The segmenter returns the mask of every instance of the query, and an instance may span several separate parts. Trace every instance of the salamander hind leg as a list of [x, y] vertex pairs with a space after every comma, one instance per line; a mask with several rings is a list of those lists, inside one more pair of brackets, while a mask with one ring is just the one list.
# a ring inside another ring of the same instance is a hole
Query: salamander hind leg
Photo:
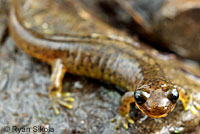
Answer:
[[189, 89], [186, 89], [188, 90], [182, 88], [181, 90], [180, 88], [179, 94], [179, 98], [181, 101], [183, 105], [185, 111], [189, 110], [195, 115], [200, 116], [200, 100], [198, 96], [199, 93], [192, 92], [191, 90], [191, 93]]
[[118, 115], [110, 121], [113, 122], [117, 121], [116, 122], [116, 124], [115, 129], [119, 129], [120, 125], [123, 125], [124, 129], [128, 129], [128, 125], [129, 123], [132, 124], [134, 123], [134, 120], [130, 118], [132, 117], [129, 116], [130, 110], [130, 104], [135, 102], [134, 99], [133, 94], [134, 96], [134, 92], [126, 92], [124, 96], [121, 99], [121, 103], [119, 107], [119, 111], [120, 115]]
[[69, 92], [63, 93], [62, 90], [62, 81], [64, 76], [66, 72], [67, 71], [65, 67], [60, 59], [57, 59], [52, 66], [51, 85], [49, 88], [49, 97], [51, 101], [51, 106], [54, 110], [56, 114], [59, 114], [59, 111], [60, 105], [65, 107], [69, 109], [72, 109], [72, 104], [71, 104], [74, 100], [74, 98], [70, 97], [70, 93]]

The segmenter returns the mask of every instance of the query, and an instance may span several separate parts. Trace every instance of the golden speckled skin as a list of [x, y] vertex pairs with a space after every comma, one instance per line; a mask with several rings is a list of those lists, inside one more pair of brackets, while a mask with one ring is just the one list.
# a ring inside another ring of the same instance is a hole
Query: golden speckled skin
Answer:
[[[63, 66], [67, 72], [74, 74], [85, 76], [110, 82], [124, 88], [127, 92], [122, 99], [122, 104], [119, 108], [120, 114], [125, 117], [130, 111], [130, 103], [135, 102], [133, 94], [136, 90], [141, 89], [146, 92], [150, 94], [145, 103], [141, 105], [135, 103], [141, 111], [150, 117], [154, 117], [157, 118], [166, 116], [175, 107], [175, 103], [173, 103], [167, 98], [166, 93], [167, 91], [175, 88], [173, 84], [168, 80], [166, 79], [165, 75], [160, 67], [154, 59], [142, 50], [136, 47], [129, 42], [123, 41], [106, 36], [90, 34], [91, 35], [65, 35], [41, 34], [34, 32], [23, 25], [18, 14], [17, 5], [15, 0], [12, 5], [10, 16], [10, 31], [13, 38], [17, 45], [27, 53], [32, 56], [36, 58], [46, 62], [53, 66], [58, 59]], [[62, 80], [63, 75], [60, 77], [59, 81]], [[57, 87], [62, 88], [61, 84]], [[64, 73], [65, 71], [60, 71]]]

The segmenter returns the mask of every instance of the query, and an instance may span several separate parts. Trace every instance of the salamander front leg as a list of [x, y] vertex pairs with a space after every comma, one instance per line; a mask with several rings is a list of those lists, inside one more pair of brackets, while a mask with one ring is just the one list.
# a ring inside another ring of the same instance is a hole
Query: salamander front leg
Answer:
[[134, 123], [134, 120], [130, 118], [132, 117], [129, 116], [130, 110], [130, 104], [135, 102], [134, 99], [134, 92], [126, 92], [124, 96], [121, 99], [121, 105], [119, 107], [119, 111], [120, 115], [112, 119], [111, 122], [112, 122], [116, 121], [117, 123], [115, 127], [117, 129], [119, 128], [121, 124], [123, 125], [124, 129], [128, 129], [128, 125], [129, 123], [132, 124]]
[[189, 110], [195, 115], [196, 115], [200, 116], [200, 101], [196, 95], [198, 95], [198, 93], [192, 92], [188, 92], [191, 90], [187, 89], [189, 90], [183, 89], [182, 88], [179, 92], [179, 98], [181, 101], [183, 105], [185, 111], [186, 109], [186, 111]]
[[74, 100], [74, 98], [70, 97], [70, 93], [69, 92], [63, 93], [62, 90], [62, 81], [64, 76], [66, 72], [67, 71], [62, 62], [60, 59], [57, 59], [52, 66], [51, 85], [49, 89], [49, 97], [52, 102], [51, 102], [52, 104], [51, 105], [54, 110], [56, 114], [59, 114], [59, 105], [63, 106], [69, 109], [72, 109], [72, 105], [71, 104]]

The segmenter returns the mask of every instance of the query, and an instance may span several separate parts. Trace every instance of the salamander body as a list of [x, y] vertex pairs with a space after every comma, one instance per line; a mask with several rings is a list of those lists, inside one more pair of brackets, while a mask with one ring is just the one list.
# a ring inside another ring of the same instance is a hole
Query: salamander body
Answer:
[[[49, 92], [49, 96], [53, 103], [53, 108], [58, 115], [58, 103], [70, 109], [73, 107], [68, 102], [74, 100], [66, 94], [62, 94], [62, 81], [63, 77], [66, 72], [77, 75], [81, 75], [101, 80], [112, 83], [121, 87], [126, 91], [125, 95], [121, 98], [121, 104], [119, 107], [119, 112], [123, 118], [125, 118], [129, 123], [133, 123], [133, 120], [129, 118], [130, 106], [131, 103], [135, 102], [137, 106], [142, 112], [150, 117], [158, 118], [167, 116], [169, 112], [173, 110], [179, 97], [179, 90], [168, 80], [160, 67], [154, 59], [149, 55], [129, 42], [119, 40], [108, 36], [91, 34], [87, 35], [61, 34], [63, 35], [47, 34], [42, 34], [35, 32], [24, 25], [20, 17], [18, 7], [19, 5], [17, 0], [13, 0], [11, 8], [9, 26], [11, 35], [18, 46], [28, 54], [36, 58], [48, 63], [52, 66], [52, 74], [51, 78], [52, 82]], [[127, 123], [123, 127], [128, 128]]]

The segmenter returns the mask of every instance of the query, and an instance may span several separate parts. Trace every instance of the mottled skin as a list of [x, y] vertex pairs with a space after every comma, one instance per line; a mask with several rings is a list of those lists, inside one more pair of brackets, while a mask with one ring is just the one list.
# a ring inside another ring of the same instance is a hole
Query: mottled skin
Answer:
[[[142, 112], [150, 117], [158, 118], [167, 116], [168, 113], [174, 109], [178, 96], [178, 92], [174, 85], [168, 80], [160, 67], [154, 59], [142, 50], [133, 46], [133, 44], [102, 35], [93, 35], [93, 34], [84, 36], [67, 34], [67, 35], [40, 34], [35, 32], [23, 25], [23, 23], [20, 18], [19, 11], [18, 2], [14, 0], [11, 7], [9, 26], [11, 35], [18, 46], [31, 56], [46, 62], [52, 66], [53, 72], [51, 77], [52, 83], [49, 89], [49, 96], [52, 101], [52, 105], [56, 113], [59, 114], [58, 103], [70, 109], [73, 107], [69, 103], [75, 100], [69, 96], [69, 93], [62, 93], [62, 80], [66, 72], [78, 75], [81, 75], [109, 82], [117, 85], [123, 88], [127, 91], [121, 100], [121, 104], [119, 110], [123, 120], [125, 117], [124, 128], [128, 128], [128, 122], [133, 124], [133, 120], [129, 118], [130, 107], [130, 103], [135, 102], [137, 106]], [[176, 95], [174, 99], [172, 95], [174, 91]], [[120, 121], [117, 126], [119, 127]], [[139, 95], [139, 100], [137, 95]]]

